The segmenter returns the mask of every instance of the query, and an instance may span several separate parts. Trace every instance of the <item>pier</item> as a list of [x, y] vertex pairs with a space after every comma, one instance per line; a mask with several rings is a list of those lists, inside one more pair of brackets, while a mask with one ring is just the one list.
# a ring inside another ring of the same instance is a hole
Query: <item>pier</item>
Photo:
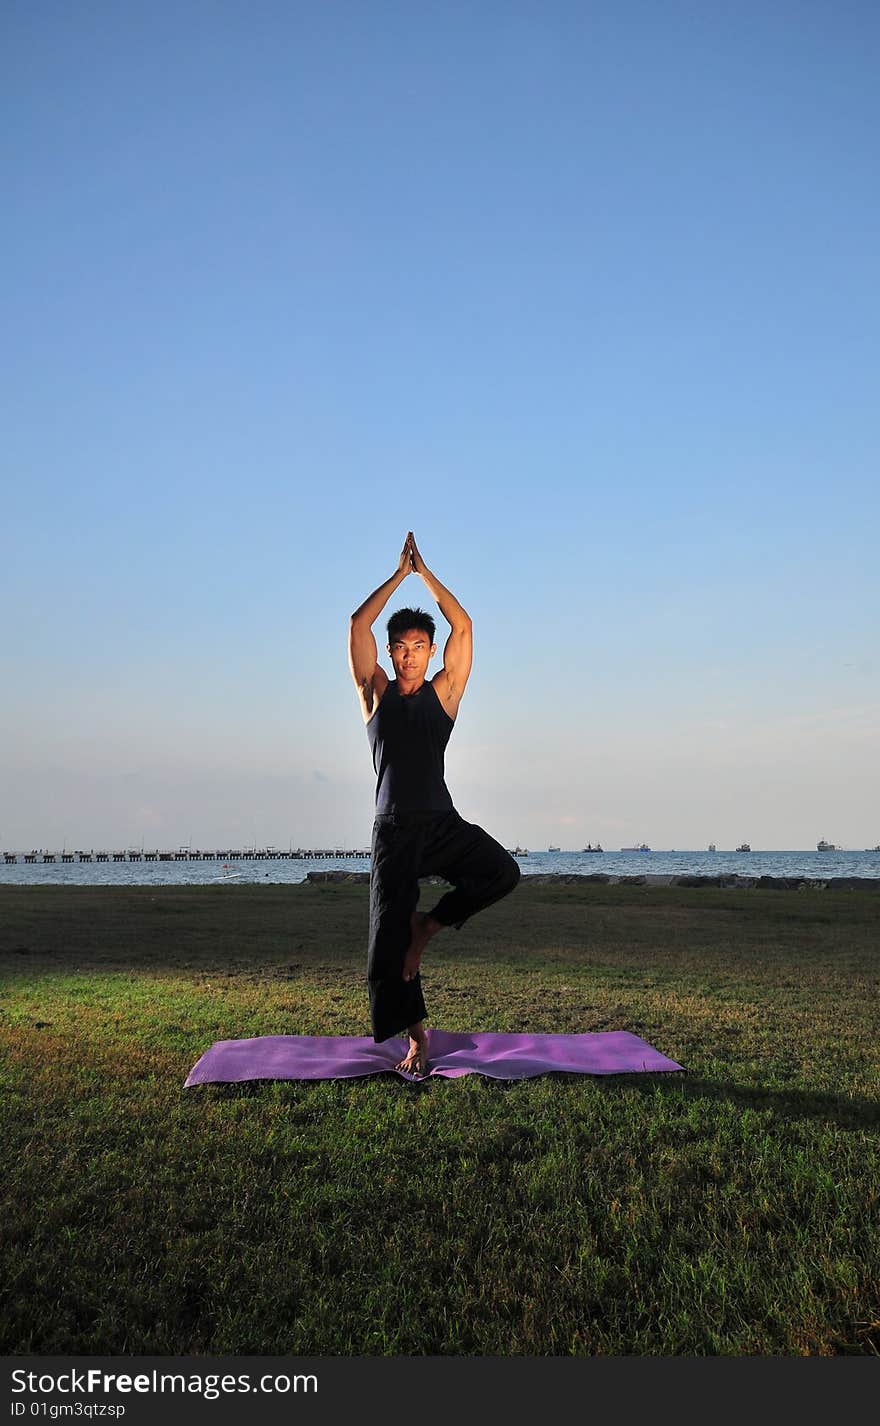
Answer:
[[268, 847], [261, 849], [225, 849], [208, 850], [185, 848], [174, 850], [83, 850], [54, 852], [40, 849], [27, 852], [3, 852], [5, 865], [21, 864], [123, 862], [237, 861], [370, 859], [370, 850], [337, 848], [282, 850]]

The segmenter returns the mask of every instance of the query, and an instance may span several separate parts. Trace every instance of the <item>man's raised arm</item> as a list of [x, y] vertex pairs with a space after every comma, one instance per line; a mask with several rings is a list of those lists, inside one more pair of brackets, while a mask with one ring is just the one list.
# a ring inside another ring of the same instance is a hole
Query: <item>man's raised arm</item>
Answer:
[[427, 567], [416, 545], [414, 537], [410, 536], [412, 548], [412, 567], [422, 578], [437, 602], [442, 613], [452, 628], [444, 650], [444, 670], [433, 679], [434, 686], [451, 716], [455, 716], [471, 670], [473, 654], [472, 623], [469, 615], [456, 598]]
[[[387, 676], [377, 663], [378, 652], [371, 626], [381, 613], [391, 595], [413, 569], [412, 558], [412, 532], [408, 532], [400, 557], [397, 571], [368, 597], [351, 616], [349, 631], [349, 665], [361, 700], [365, 719], [369, 719], [375, 708], [376, 698], [381, 696], [387, 683]], [[382, 688], [375, 687], [381, 681]]]

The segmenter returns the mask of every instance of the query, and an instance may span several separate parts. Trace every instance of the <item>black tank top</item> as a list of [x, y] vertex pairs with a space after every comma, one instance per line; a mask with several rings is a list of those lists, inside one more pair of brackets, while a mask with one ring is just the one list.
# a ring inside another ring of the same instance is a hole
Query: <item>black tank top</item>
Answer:
[[377, 776], [376, 815], [400, 811], [453, 811], [453, 803], [444, 778], [444, 753], [455, 721], [446, 713], [432, 684], [426, 681], [413, 695], [402, 695], [396, 679], [389, 682], [376, 710], [366, 726]]

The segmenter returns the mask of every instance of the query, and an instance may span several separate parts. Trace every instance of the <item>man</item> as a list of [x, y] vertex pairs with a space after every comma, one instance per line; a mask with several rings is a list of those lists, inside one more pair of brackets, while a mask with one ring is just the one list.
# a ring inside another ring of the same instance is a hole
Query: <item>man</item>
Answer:
[[[444, 777], [444, 755], [472, 665], [472, 623], [466, 611], [425, 565], [411, 531], [407, 534], [395, 574], [375, 590], [350, 618], [349, 660], [370, 742], [377, 782], [370, 885], [370, 934], [367, 971], [373, 1038], [377, 1043], [408, 1030], [409, 1050], [395, 1068], [420, 1075], [428, 1070], [428, 1038], [424, 1023], [426, 1012], [419, 967], [427, 943], [448, 925], [460, 928], [469, 917], [514, 890], [521, 873], [513, 857], [481, 828], [464, 822], [454, 808]], [[377, 662], [377, 647], [372, 628], [394, 590], [413, 572], [420, 575], [452, 628], [445, 647], [443, 668], [428, 682], [427, 665], [436, 651], [434, 618], [418, 609], [401, 609], [388, 620], [388, 650], [396, 677], [391, 681]], [[419, 877], [438, 874], [453, 885], [429, 913], [418, 913]]]

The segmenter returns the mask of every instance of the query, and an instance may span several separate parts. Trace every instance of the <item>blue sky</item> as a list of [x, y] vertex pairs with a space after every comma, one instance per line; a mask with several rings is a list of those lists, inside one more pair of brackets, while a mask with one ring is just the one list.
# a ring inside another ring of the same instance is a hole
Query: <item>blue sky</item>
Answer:
[[[4, 608], [0, 767], [0, 847], [368, 842], [374, 781], [346, 658], [347, 616], [393, 570], [406, 529], [475, 619], [475, 669], [446, 761], [457, 807], [510, 845], [584, 844], [811, 846], [820, 835], [854, 848], [880, 841], [880, 663], [877, 656], [878, 440], [880, 13], [872, 3], [386, 3], [37, 3], [6, 4], [0, 106], [5, 225], [0, 592]], [[430, 598], [413, 577], [396, 603]]]

